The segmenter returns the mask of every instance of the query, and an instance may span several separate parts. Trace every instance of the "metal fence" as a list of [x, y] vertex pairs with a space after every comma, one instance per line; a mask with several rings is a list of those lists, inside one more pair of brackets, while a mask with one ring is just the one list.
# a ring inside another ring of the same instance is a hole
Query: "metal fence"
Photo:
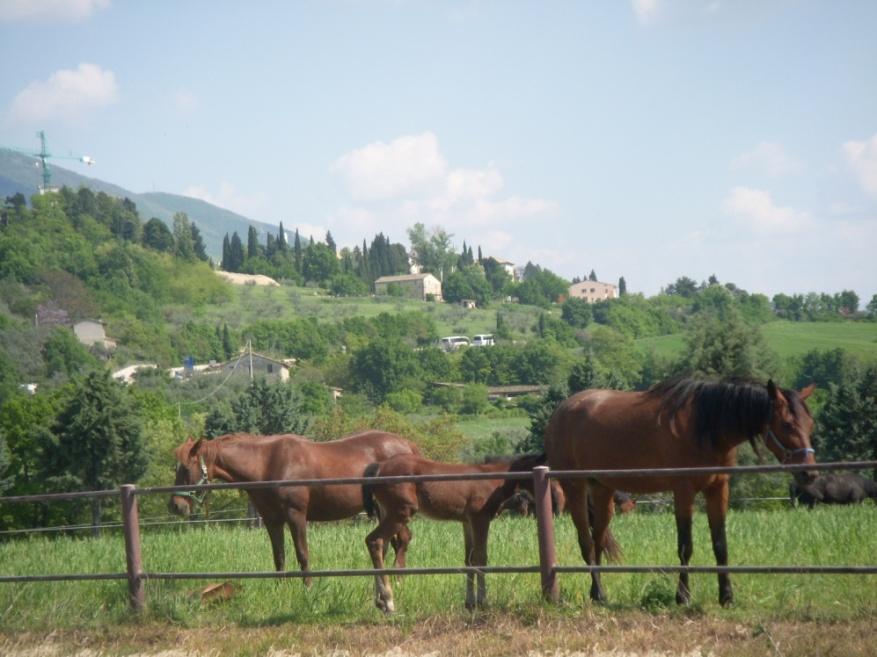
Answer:
[[533, 480], [539, 552], [539, 565], [466, 567], [406, 568], [405, 575], [463, 574], [468, 573], [539, 573], [543, 594], [550, 600], [557, 600], [557, 574], [562, 573], [608, 572], [613, 573], [683, 573], [774, 574], [845, 574], [868, 575], [877, 574], [877, 566], [750, 566], [600, 565], [560, 566], [556, 565], [550, 479], [581, 479], [598, 477], [694, 476], [716, 474], [750, 474], [782, 472], [877, 469], [877, 460], [804, 465], [773, 465], [722, 467], [552, 471], [543, 465], [528, 472], [490, 473], [293, 480], [208, 484], [197, 486], [171, 486], [140, 488], [127, 484], [116, 490], [17, 496], [0, 498], [0, 503], [21, 503], [120, 497], [127, 566], [125, 573], [55, 574], [21, 576], [9, 575], [0, 576], [0, 583], [118, 580], [127, 580], [130, 604], [136, 612], [145, 607], [145, 582], [150, 580], [245, 579], [368, 576], [398, 573], [396, 569], [374, 569], [266, 572], [147, 572], [143, 569], [137, 496], [195, 491], [238, 489], [249, 490], [291, 486], [320, 486], [349, 484], [476, 480], [480, 479]]

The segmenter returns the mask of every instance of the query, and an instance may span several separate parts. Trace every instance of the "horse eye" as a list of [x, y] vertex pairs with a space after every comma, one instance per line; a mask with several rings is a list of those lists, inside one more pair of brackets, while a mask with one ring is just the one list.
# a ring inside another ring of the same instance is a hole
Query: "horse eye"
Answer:
[[783, 421], [782, 424], [783, 428], [788, 431], [793, 431], [794, 427], [793, 423], [788, 421]]

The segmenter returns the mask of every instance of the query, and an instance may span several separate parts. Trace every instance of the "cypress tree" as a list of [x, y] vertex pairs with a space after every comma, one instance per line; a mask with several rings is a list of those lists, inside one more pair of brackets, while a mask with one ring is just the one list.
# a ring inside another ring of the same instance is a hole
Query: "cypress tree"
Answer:
[[294, 265], [295, 271], [300, 274], [302, 273], [302, 249], [300, 237], [298, 229], [296, 228], [293, 247]]
[[258, 253], [258, 240], [256, 228], [250, 225], [248, 229], [247, 252], [247, 257], [248, 259], [257, 257]]
[[229, 236], [227, 232], [223, 238], [222, 249], [221, 269], [225, 271], [230, 271], [229, 267], [230, 265], [230, 245]]
[[626, 280], [622, 275], [619, 279], [618, 286], [619, 292], [619, 296], [625, 296], [627, 293]]
[[328, 247], [331, 249], [332, 253], [337, 255], [337, 246], [332, 236], [330, 231], [327, 231], [325, 240]]

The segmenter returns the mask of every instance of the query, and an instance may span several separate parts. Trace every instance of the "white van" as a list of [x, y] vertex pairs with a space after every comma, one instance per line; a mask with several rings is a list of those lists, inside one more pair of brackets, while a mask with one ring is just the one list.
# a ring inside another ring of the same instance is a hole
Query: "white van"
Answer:
[[470, 342], [469, 338], [465, 336], [447, 336], [440, 339], [440, 347], [446, 351], [451, 351], [456, 350], [463, 346], [469, 346]]
[[479, 334], [474, 336], [472, 342], [472, 346], [493, 346], [495, 343], [494, 336], [491, 334]]

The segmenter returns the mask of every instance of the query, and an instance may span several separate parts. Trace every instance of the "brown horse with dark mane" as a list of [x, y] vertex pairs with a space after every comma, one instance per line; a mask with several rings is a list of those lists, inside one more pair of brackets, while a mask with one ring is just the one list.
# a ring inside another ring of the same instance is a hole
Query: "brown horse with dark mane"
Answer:
[[[812, 385], [799, 392], [779, 388], [770, 380], [767, 385], [741, 381], [711, 382], [687, 378], [669, 380], [642, 392], [587, 390], [571, 396], [558, 407], [546, 428], [545, 445], [550, 468], [560, 470], [682, 468], [734, 466], [737, 448], [742, 443], [762, 435], [767, 448], [784, 464], [815, 464], [814, 452], [809, 439], [814, 423], [805, 401], [815, 389]], [[729, 474], [687, 476], [596, 477], [592, 479], [561, 480], [578, 534], [582, 556], [588, 564], [600, 564], [603, 551], [612, 539], [608, 526], [614, 511], [612, 495], [617, 488], [636, 493], [673, 491], [678, 538], [678, 554], [682, 565], [688, 565], [692, 552], [692, 515], [695, 496], [702, 491], [705, 497], [713, 549], [718, 566], [728, 565], [725, 523], [729, 492]], [[718, 574], [719, 598], [721, 605], [731, 604], [733, 596], [729, 575]], [[689, 603], [688, 573], [680, 573], [676, 599], [679, 604]], [[606, 600], [598, 571], [593, 573], [590, 597], [599, 603]], [[586, 509], [589, 496], [593, 511], [593, 528]], [[812, 481], [813, 473], [805, 472], [798, 479]]]
[[[464, 525], [465, 565], [470, 566], [485, 566], [487, 562], [487, 543], [490, 524], [505, 500], [512, 496], [519, 487], [528, 486], [532, 489], [532, 479], [517, 481], [497, 479], [463, 480], [364, 484], [363, 495], [367, 512], [376, 505], [382, 519], [377, 528], [367, 536], [366, 543], [375, 569], [383, 569], [387, 542], [393, 535], [407, 530], [407, 525], [418, 511], [433, 519], [459, 521]], [[512, 459], [504, 458], [490, 463], [478, 464], [443, 463], [416, 456], [398, 456], [369, 467], [366, 476], [400, 476], [446, 474], [497, 473], [515, 471], [528, 471], [544, 462], [544, 455], [529, 455]], [[392, 589], [388, 575], [375, 575], [375, 605], [387, 614], [395, 611]], [[486, 586], [483, 572], [477, 575], [477, 595], [475, 589], [475, 575], [467, 572], [466, 608], [471, 609], [484, 604], [486, 597]]]
[[[248, 482], [280, 480], [362, 477], [368, 465], [399, 455], [420, 455], [416, 444], [398, 435], [381, 431], [364, 431], [334, 441], [316, 442], [294, 434], [273, 435], [229, 434], [210, 440], [188, 440], [176, 449], [177, 465], [175, 485], [203, 484], [214, 478], [229, 482]], [[351, 517], [363, 510], [362, 488], [357, 484], [346, 485], [281, 487], [247, 491], [269, 534], [276, 571], [284, 571], [285, 559], [283, 532], [284, 524], [289, 526], [301, 571], [308, 571], [307, 522], [336, 520]], [[187, 516], [191, 511], [193, 495], [174, 494], [168, 504], [172, 512]], [[409, 538], [404, 530], [395, 539], [396, 558], [404, 564], [404, 550]]]

